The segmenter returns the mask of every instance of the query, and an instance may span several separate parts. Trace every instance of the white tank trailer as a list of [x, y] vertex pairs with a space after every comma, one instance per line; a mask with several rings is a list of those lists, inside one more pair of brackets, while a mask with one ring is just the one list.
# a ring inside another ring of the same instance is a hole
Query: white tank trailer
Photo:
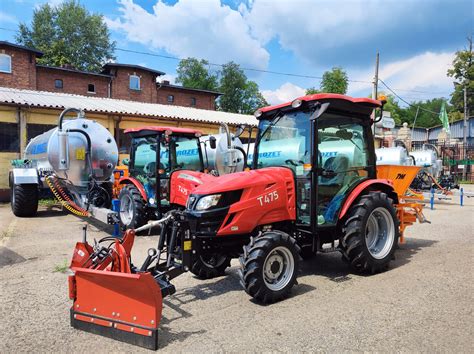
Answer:
[[376, 165], [400, 165], [407, 166], [414, 165], [414, 159], [408, 153], [407, 149], [403, 146], [396, 146], [392, 147], [383, 147], [375, 150], [376, 154]]
[[[101, 208], [109, 208], [111, 201], [112, 175], [118, 160], [118, 149], [114, 138], [107, 129], [97, 122], [86, 118], [83, 111], [75, 108], [67, 108], [59, 115], [58, 126], [36, 137], [30, 141], [26, 148], [23, 160], [16, 160], [12, 161], [13, 168], [10, 172], [11, 203], [14, 214], [18, 216], [31, 216], [36, 215], [40, 191], [49, 189], [48, 183], [54, 182], [57, 189], [61, 190], [74, 203], [82, 209]], [[70, 120], [64, 119], [68, 113], [77, 113], [76, 119]]]
[[410, 153], [413, 157], [415, 161], [416, 166], [419, 166], [434, 177], [437, 180], [441, 175], [443, 167], [441, 159], [439, 159], [437, 150], [433, 145], [429, 144], [424, 144], [421, 150], [415, 150]]

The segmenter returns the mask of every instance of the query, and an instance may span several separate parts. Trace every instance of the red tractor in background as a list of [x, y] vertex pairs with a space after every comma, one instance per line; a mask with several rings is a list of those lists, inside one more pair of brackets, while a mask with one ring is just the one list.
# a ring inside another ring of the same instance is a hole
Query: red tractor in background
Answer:
[[[239, 257], [241, 266], [240, 277], [244, 290], [259, 302], [270, 303], [287, 298], [296, 281], [300, 260], [320, 252], [339, 251], [347, 262], [358, 272], [375, 273], [386, 269], [393, 256], [405, 227], [422, 218], [420, 204], [406, 202], [404, 194], [419, 168], [405, 165], [402, 171], [393, 166], [388, 169], [377, 168], [371, 128], [373, 121], [370, 116], [374, 110], [382, 107], [383, 102], [366, 98], [354, 98], [333, 94], [316, 94], [302, 97], [288, 103], [264, 108], [256, 112], [259, 129], [252, 160], [253, 170], [215, 177], [192, 171], [172, 172], [170, 198], [179, 193], [178, 182], [201, 181], [193, 185], [184, 211], [172, 210], [156, 223], [162, 224], [158, 248], [149, 250], [148, 256], [139, 269], [130, 262], [130, 254], [136, 230], [127, 230], [122, 239], [106, 246], [107, 239], [93, 249], [87, 242], [78, 243], [71, 265], [75, 275], [70, 278], [70, 295], [74, 302], [71, 312], [71, 320], [74, 327], [155, 349], [163, 297], [176, 291], [170, 281], [183, 272], [189, 271], [198, 258], [225, 259]], [[208, 264], [222, 270], [227, 263]], [[118, 311], [123, 315], [119, 319], [113, 316]], [[98, 316], [103, 323], [93, 323]]]

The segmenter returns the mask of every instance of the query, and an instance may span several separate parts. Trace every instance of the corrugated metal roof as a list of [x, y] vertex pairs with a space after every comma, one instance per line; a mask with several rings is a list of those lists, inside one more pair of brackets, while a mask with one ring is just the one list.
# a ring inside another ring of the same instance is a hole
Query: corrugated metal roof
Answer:
[[102, 98], [60, 93], [16, 89], [0, 87], [0, 103], [11, 104], [33, 107], [62, 109], [68, 107], [80, 108], [88, 112], [154, 117], [191, 121], [211, 123], [225, 123], [233, 125], [243, 124], [256, 125], [259, 123], [254, 116], [241, 114], [231, 113], [178, 106], [157, 104], [106, 98]]

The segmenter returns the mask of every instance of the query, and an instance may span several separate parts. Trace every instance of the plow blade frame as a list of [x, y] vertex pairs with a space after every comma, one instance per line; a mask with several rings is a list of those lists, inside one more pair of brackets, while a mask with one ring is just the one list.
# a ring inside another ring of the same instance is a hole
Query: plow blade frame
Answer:
[[158, 346], [158, 327], [161, 319], [162, 307], [162, 300], [161, 289], [150, 273], [144, 273], [132, 274], [82, 268], [73, 268], [75, 274], [70, 284], [70, 293], [74, 294], [75, 298], [70, 314], [72, 327], [149, 349], [156, 350]]

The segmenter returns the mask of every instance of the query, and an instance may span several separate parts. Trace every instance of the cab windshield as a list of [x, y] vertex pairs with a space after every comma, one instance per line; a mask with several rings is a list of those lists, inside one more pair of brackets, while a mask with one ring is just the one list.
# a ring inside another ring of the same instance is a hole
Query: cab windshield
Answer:
[[[311, 150], [310, 111], [295, 111], [282, 114], [270, 120], [260, 120], [258, 143], [255, 168], [262, 168], [276, 166], [289, 166], [297, 175], [303, 175], [307, 172], [305, 167], [310, 166], [311, 160]], [[253, 156], [249, 156], [249, 160], [253, 160]]]

